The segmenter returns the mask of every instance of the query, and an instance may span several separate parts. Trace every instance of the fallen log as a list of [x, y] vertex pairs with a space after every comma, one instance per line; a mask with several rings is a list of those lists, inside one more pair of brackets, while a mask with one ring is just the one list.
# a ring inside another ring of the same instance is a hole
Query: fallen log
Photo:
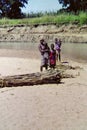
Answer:
[[61, 79], [61, 72], [58, 70], [49, 70], [41, 73], [40, 72], [27, 74], [20, 75], [8, 76], [2, 77], [0, 80], [0, 87], [9, 87], [16, 86], [20, 86], [29, 85], [27, 86], [32, 85], [36, 85], [45, 84], [54, 83], [58, 83], [56, 84], [60, 83]]
[[20, 75], [6, 76], [5, 76], [1, 78], [0, 79], [0, 87], [9, 87], [16, 86], [14, 87], [20, 86], [24, 86], [24, 85], [28, 86], [33, 85], [50, 84], [54, 83], [56, 84], [60, 83], [62, 78], [74, 78], [75, 76], [71, 74], [66, 73], [66, 70], [71, 70], [69, 69], [76, 70], [77, 68], [78, 67], [73, 67], [68, 65], [60, 64], [58, 65], [57, 65], [55, 69], [50, 69], [46, 71], [42, 72], [33, 73]]

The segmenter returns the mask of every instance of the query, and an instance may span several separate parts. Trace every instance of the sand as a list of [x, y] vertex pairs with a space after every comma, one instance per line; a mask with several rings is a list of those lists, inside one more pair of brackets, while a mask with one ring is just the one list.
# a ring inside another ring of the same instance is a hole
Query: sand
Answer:
[[[73, 70], [69, 72], [72, 73], [77, 76], [75, 78], [63, 79], [62, 80], [61, 84], [36, 85], [32, 86], [27, 86], [19, 87], [21, 86], [16, 87], [6, 88], [1, 88], [0, 91], [0, 130], [87, 130], [87, 78], [87, 64], [85, 63], [79, 63], [68, 59], [69, 65], [76, 66], [78, 66], [83, 69], [81, 69]], [[26, 73], [39, 72], [40, 60], [38, 56], [31, 55], [30, 53], [21, 51], [5, 50], [1, 50], [0, 53], [0, 76], [11, 75], [22, 74]], [[67, 59], [62, 59], [65, 60]]]

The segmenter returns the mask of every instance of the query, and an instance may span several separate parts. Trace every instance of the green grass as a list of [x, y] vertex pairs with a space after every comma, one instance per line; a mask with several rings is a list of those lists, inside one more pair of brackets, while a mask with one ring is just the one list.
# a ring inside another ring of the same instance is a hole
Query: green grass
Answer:
[[20, 25], [21, 24], [26, 25], [30, 25], [43, 24], [47, 24], [54, 23], [59, 25], [64, 24], [69, 24], [78, 23], [78, 25], [80, 25], [87, 24], [87, 13], [83, 12], [81, 12], [77, 15], [75, 15], [71, 13], [61, 13], [54, 16], [52, 15], [45, 15], [41, 17], [31, 18], [17, 19], [10, 19], [4, 18], [0, 19], [0, 25], [11, 25], [9, 26], [14, 25]]
[[87, 13], [81, 12], [79, 15], [79, 21], [80, 25], [87, 24]]

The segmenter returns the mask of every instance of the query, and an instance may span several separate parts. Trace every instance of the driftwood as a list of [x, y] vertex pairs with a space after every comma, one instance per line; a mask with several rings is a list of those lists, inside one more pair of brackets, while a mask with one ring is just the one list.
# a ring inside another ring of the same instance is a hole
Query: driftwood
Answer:
[[53, 83], [60, 83], [61, 79], [61, 75], [60, 71], [56, 70], [48, 70], [48, 71], [41, 73], [40, 72], [28, 74], [19, 75], [9, 76], [2, 77], [0, 80], [0, 87], [8, 87], [17, 86], [32, 85], [46, 84]]
[[33, 85], [48, 84], [56, 83], [56, 84], [60, 83], [62, 78], [72, 78], [75, 76], [66, 73], [65, 71], [68, 69], [68, 70], [71, 69], [73, 70], [78, 68], [73, 67], [68, 65], [60, 64], [61, 65], [57, 65], [55, 69], [50, 69], [41, 73], [41, 72], [27, 74], [19, 75], [9, 76], [5, 76], [1, 78], [0, 79], [0, 87], [5, 87], [20, 86], [24, 86], [24, 85], [28, 86]]

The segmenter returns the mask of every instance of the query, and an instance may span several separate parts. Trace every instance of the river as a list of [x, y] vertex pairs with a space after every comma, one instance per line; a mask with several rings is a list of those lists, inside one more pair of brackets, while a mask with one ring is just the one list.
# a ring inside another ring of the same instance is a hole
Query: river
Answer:
[[[86, 62], [87, 60], [87, 44], [83, 43], [85, 44], [79, 43], [62, 43], [62, 46], [61, 51], [62, 55], [68, 58], [70, 58], [75, 60], [82, 61]], [[31, 52], [31, 50], [34, 54], [34, 51], [36, 56], [37, 54], [37, 58], [39, 54], [38, 47], [38, 43], [34, 43], [24, 42], [0, 42], [0, 50], [6, 49], [7, 50], [17, 50], [15, 51], [20, 50], [24, 51], [23, 50], [26, 52], [29, 51]]]

